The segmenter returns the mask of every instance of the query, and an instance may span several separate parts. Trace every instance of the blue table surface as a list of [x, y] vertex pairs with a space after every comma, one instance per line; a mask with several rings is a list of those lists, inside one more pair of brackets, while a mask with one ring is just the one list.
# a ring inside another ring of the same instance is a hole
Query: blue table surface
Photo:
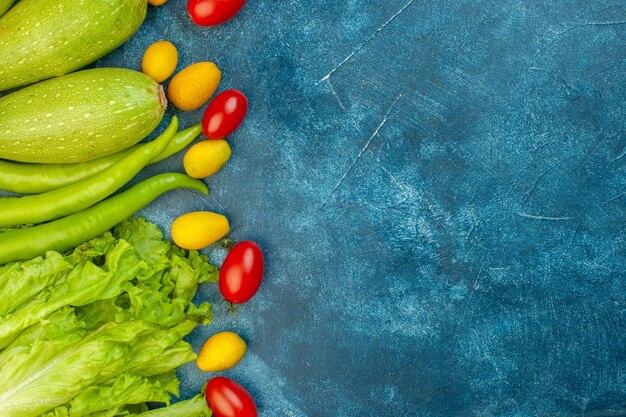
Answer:
[[[222, 171], [207, 180], [212, 193], [205, 198], [189, 191], [173, 191], [139, 213], [168, 231], [174, 218], [189, 211], [210, 210], [228, 215], [234, 240], [257, 240], [266, 251], [266, 276], [258, 296], [230, 316], [214, 285], [202, 287], [198, 298], [214, 301], [215, 324], [196, 330], [189, 339], [197, 350], [208, 336], [220, 330], [236, 330], [248, 343], [249, 351], [241, 363], [225, 374], [246, 386], [256, 399], [261, 416], [418, 416], [626, 416], [626, 81], [626, 9], [623, 1], [417, 0], [284, 1], [251, 0], [235, 19], [217, 28], [201, 28], [190, 22], [183, 0], [170, 0], [165, 6], [150, 9], [145, 24], [129, 42], [94, 65], [139, 68], [144, 49], [154, 41], [168, 39], [180, 49], [179, 69], [198, 61], [214, 61], [224, 71], [221, 89], [239, 88], [249, 97], [250, 109], [245, 123], [230, 139], [234, 156]], [[191, 363], [181, 369], [183, 399], [195, 395], [210, 376]], [[182, 171], [182, 154], [146, 169], [135, 181], [166, 170]], [[177, 114], [185, 127], [199, 121], [203, 111], [179, 112], [170, 106], [166, 118]], [[224, 255], [213, 251], [217, 263]]]

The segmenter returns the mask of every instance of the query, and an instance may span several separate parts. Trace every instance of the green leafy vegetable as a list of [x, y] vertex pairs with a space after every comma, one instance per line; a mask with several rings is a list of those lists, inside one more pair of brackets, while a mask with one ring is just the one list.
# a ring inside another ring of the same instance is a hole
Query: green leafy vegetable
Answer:
[[179, 382], [174, 372], [170, 371], [166, 374], [151, 378], [145, 378], [129, 373], [119, 374], [112, 383], [91, 386], [74, 398], [69, 405], [57, 408], [54, 412], [46, 414], [46, 416], [69, 415], [76, 417], [90, 416], [95, 413], [109, 412], [113, 409], [117, 410], [127, 404], [139, 404], [149, 401], [170, 404], [170, 394], [178, 395]]
[[212, 413], [208, 407], [203, 396], [199, 395], [192, 399], [174, 404], [169, 407], [154, 410], [137, 414], [130, 414], [130, 416], [137, 417], [211, 417]]
[[209, 324], [212, 318], [211, 307], [207, 302], [196, 306], [192, 301], [200, 282], [217, 282], [218, 271], [202, 254], [182, 250], [165, 241], [159, 228], [135, 217], [124, 222], [112, 230], [64, 254], [49, 251], [45, 257], [6, 265], [0, 269], [0, 393], [2, 415], [14, 417], [106, 417], [127, 416], [168, 417], [172, 416], [203, 417], [211, 414], [203, 400], [195, 399], [178, 403], [158, 410], [148, 411], [145, 403], [154, 401], [169, 404], [171, 395], [178, 395], [178, 381], [175, 374], [176, 368], [196, 358], [191, 346], [182, 339], [199, 324]]

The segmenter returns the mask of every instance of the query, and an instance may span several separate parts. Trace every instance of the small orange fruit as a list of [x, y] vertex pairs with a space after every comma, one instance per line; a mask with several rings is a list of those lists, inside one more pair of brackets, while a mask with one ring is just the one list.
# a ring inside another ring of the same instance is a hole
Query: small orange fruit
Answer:
[[226, 140], [206, 140], [197, 143], [190, 148], [186, 153], [183, 160], [184, 169], [189, 176], [193, 178], [206, 178], [218, 172], [228, 161], [232, 153], [230, 146]]
[[199, 62], [188, 67], [182, 70], [174, 76], [169, 85], [168, 90], [168, 94], [171, 101], [178, 108], [185, 111], [194, 110], [206, 103], [216, 90], [221, 80], [221, 72], [217, 66], [211, 62]]
[[201, 249], [207, 247], [216, 242], [228, 234], [230, 229], [228, 220], [224, 215], [206, 211], [199, 211], [185, 214], [179, 217], [173, 222], [171, 230], [172, 238], [177, 246], [186, 249]]
[[148, 47], [144, 54], [142, 62], [142, 71], [147, 75], [151, 77], [156, 81], [161, 83], [171, 76], [175, 70], [178, 62], [178, 53], [176, 47], [170, 42], [162, 40], [155, 43]]
[[240, 336], [233, 332], [226, 331], [215, 334], [206, 340], [197, 358], [197, 364], [200, 369], [206, 372], [220, 372], [232, 368], [242, 359], [246, 352], [247, 347], [245, 342]]

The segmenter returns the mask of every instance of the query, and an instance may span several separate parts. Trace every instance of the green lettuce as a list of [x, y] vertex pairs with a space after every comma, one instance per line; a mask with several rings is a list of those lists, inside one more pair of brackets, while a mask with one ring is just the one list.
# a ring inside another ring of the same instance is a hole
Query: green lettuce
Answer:
[[80, 261], [51, 287], [45, 289], [23, 304], [13, 312], [5, 315], [0, 325], [0, 348], [4, 348], [11, 343], [20, 332], [63, 307], [85, 305], [101, 299], [107, 299], [120, 294], [128, 282], [141, 270], [148, 269], [145, 263], [141, 262], [135, 254], [132, 247], [128, 242], [121, 240], [106, 253], [105, 264], [101, 267], [88, 260]]
[[129, 414], [129, 416], [136, 417], [211, 417], [212, 413], [207, 404], [203, 395], [197, 395], [197, 396], [189, 400], [176, 403], [168, 407], [153, 410], [136, 414]]
[[91, 386], [72, 399], [68, 405], [60, 407], [51, 412], [43, 415], [47, 417], [55, 417], [61, 415], [76, 417], [90, 416], [96, 413], [111, 413], [113, 409], [117, 412], [126, 405], [135, 405], [150, 402], [170, 403], [170, 395], [179, 395], [179, 383], [174, 371], [170, 371], [165, 374], [150, 378], [146, 378], [130, 373], [119, 374], [113, 381], [105, 384]]
[[[166, 407], [149, 410], [145, 407], [141, 407], [141, 405], [129, 405], [115, 408], [90, 414], [85, 417], [120, 417], [124, 416], [133, 417], [210, 417], [213, 415], [211, 411], [208, 407], [205, 399], [203, 395], [198, 395], [195, 397], [185, 401], [181, 401]], [[68, 414], [49, 414], [41, 417], [73, 417]]]
[[[66, 253], [51, 252], [33, 260], [5, 265], [0, 270], [0, 398], [3, 415], [14, 417], [46, 417], [187, 416], [209, 416], [205, 401], [183, 401], [155, 411], [148, 411], [146, 402], [169, 403], [172, 395], [178, 395], [178, 381], [174, 372], [178, 367], [197, 358], [191, 347], [184, 339], [197, 325], [211, 323], [212, 313], [210, 303], [194, 304], [193, 300], [200, 282], [217, 282], [218, 271], [207, 258], [195, 251], [185, 251], [164, 240], [161, 231], [154, 225], [137, 217], [122, 223], [112, 230]], [[20, 294], [12, 297], [4, 292], [10, 290]]]
[[25, 262], [18, 262], [6, 265], [0, 269], [0, 318], [3, 318], [33, 296], [57, 282], [68, 271], [73, 267], [64, 260], [63, 256], [52, 251], [45, 259], [41, 257]]

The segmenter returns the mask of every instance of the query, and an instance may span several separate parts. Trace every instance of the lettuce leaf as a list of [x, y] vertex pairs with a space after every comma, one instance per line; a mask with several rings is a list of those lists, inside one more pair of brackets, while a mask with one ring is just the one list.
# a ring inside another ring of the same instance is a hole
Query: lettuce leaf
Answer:
[[0, 269], [0, 318], [13, 311], [23, 303], [35, 295], [53, 284], [71, 269], [72, 265], [64, 260], [63, 256], [55, 252], [49, 252], [45, 258], [40, 257], [26, 262], [18, 262], [6, 265]]
[[57, 285], [42, 291], [33, 298], [12, 313], [6, 315], [0, 324], [0, 349], [8, 346], [20, 332], [61, 308], [71, 305], [76, 306], [85, 305], [100, 299], [104, 299], [114, 297], [123, 291], [125, 283], [132, 279], [139, 270], [148, 268], [143, 262], [138, 263], [132, 247], [126, 242], [121, 240], [107, 254], [104, 267], [100, 267], [89, 261], [82, 261], [66, 274]]
[[[179, 395], [175, 369], [197, 357], [191, 346], [182, 339], [198, 325], [211, 323], [212, 313], [210, 303], [196, 304], [192, 302], [200, 282], [217, 282], [218, 271], [207, 258], [195, 251], [185, 251], [165, 241], [159, 228], [138, 217], [122, 223], [112, 230], [65, 253], [48, 252], [45, 257], [6, 265], [0, 269], [0, 393], [1, 414], [13, 417], [107, 417], [143, 415], [150, 416], [207, 416], [207, 406], [190, 401], [178, 403], [156, 411], [148, 411], [145, 403], [155, 401], [169, 404], [171, 395]], [[20, 294], [12, 296], [5, 291], [16, 291]]]
[[203, 395], [197, 395], [197, 396], [189, 400], [179, 402], [171, 405], [171, 406], [153, 410], [137, 414], [128, 414], [132, 417], [211, 417], [212, 413], [207, 404]]
[[29, 349], [13, 355], [15, 360], [5, 364], [0, 371], [0, 399], [4, 413], [13, 417], [26, 417], [40, 414], [67, 402], [91, 385], [103, 382], [123, 372], [129, 363], [129, 357], [133, 352], [135, 345], [154, 330], [154, 325], [141, 322], [128, 322], [122, 324], [110, 323], [83, 337], [75, 333], [50, 341], [38, 341], [32, 344]]
[[170, 395], [178, 395], [179, 383], [174, 370], [152, 378], [144, 378], [135, 374], [125, 373], [118, 375], [113, 381], [106, 384], [90, 386], [76, 397], [67, 405], [59, 407], [52, 412], [44, 414], [45, 417], [55, 417], [63, 415], [74, 417], [82, 417], [104, 412], [111, 413], [115, 411], [116, 413], [126, 405], [133, 405], [151, 402], [170, 403]]
[[[7, 347], [9, 348], [20, 345], [29, 345], [38, 340], [53, 340], [61, 337], [69, 333], [77, 331], [85, 333], [85, 323], [78, 319], [72, 307], [63, 307], [25, 330]], [[3, 353], [0, 353], [0, 358], [2, 357]]]
[[195, 327], [196, 322], [187, 320], [170, 329], [160, 329], [158, 325], [141, 321], [132, 321], [119, 324], [109, 323], [83, 336], [78, 331], [56, 339], [47, 341], [39, 340], [29, 346], [19, 345], [10, 349], [11, 360], [5, 362], [0, 370], [0, 399], [3, 413], [15, 417], [36, 416], [71, 400], [93, 385], [103, 384], [123, 373], [131, 373], [145, 377], [156, 376], [177, 368], [196, 357], [188, 344], [180, 339]]

